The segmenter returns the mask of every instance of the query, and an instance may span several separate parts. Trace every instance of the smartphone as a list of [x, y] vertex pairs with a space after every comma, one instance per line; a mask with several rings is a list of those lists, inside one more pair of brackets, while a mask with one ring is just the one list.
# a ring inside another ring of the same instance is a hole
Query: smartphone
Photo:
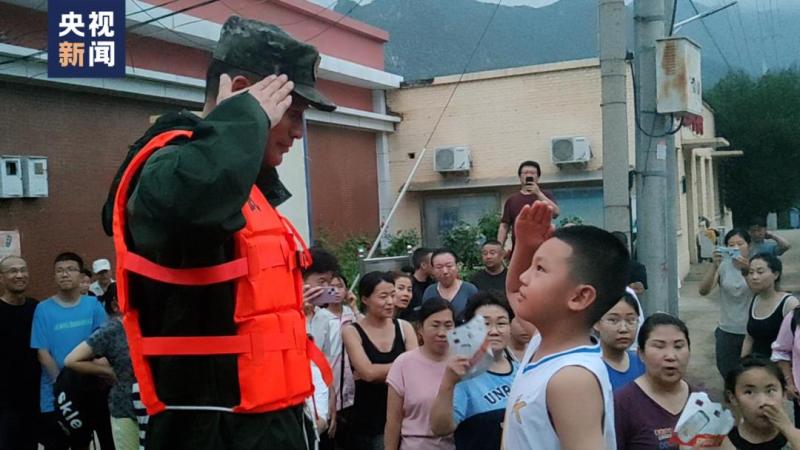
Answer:
[[725, 258], [736, 258], [741, 256], [739, 248], [722, 246], [719, 246], [715, 249]]
[[324, 287], [322, 293], [314, 299], [310, 301], [310, 303], [318, 306], [329, 305], [327, 304], [337, 303], [338, 301], [336, 294], [336, 289], [333, 287]]
[[527, 176], [525, 179], [525, 183], [531, 185], [535, 183], [534, 178], [533, 176]]

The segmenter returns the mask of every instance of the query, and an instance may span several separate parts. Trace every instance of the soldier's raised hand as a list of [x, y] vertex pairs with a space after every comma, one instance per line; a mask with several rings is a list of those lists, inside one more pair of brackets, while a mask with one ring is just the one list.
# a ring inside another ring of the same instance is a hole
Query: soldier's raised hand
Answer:
[[270, 120], [270, 126], [273, 127], [277, 125], [292, 103], [292, 98], [290, 94], [294, 87], [294, 83], [288, 80], [287, 75], [271, 75], [244, 89], [233, 91], [233, 82], [228, 74], [221, 74], [217, 99], [217, 105], [226, 99], [245, 91], [249, 92], [259, 103]]

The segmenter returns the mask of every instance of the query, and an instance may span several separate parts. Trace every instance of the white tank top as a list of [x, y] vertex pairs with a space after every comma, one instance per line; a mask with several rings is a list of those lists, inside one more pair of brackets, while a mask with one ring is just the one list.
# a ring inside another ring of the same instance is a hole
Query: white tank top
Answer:
[[[600, 384], [604, 403], [603, 432], [606, 450], [616, 450], [616, 441], [614, 423], [613, 395], [607, 371], [601, 357], [602, 353], [599, 343], [592, 345], [577, 347], [545, 357], [534, 363], [522, 364], [516, 375], [507, 406], [504, 427], [503, 449], [508, 450], [560, 450], [561, 446], [548, 414], [546, 393], [549, 380], [560, 369], [567, 366], [581, 366], [593, 373]], [[530, 342], [523, 361], [528, 362], [541, 344], [541, 336], [535, 336]]]

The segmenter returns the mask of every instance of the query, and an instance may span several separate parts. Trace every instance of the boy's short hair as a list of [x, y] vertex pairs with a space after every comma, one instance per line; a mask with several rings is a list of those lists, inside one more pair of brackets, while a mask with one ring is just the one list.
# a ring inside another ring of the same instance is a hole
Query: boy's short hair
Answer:
[[54, 260], [54, 265], [60, 262], [68, 261], [72, 261], [77, 262], [79, 267], [80, 271], [83, 271], [84, 267], [84, 262], [82, 258], [77, 254], [73, 252], [63, 252], [56, 256]]
[[411, 258], [411, 264], [414, 270], [420, 269], [423, 262], [425, 258], [429, 255], [433, 253], [433, 250], [425, 247], [420, 247], [413, 251]]
[[748, 228], [759, 227], [765, 227], [767, 226], [767, 222], [765, 218], [760, 216], [756, 217], [751, 217], [749, 221], [748, 222]]
[[85, 268], [84, 267], [81, 271], [82, 275], [88, 276], [88, 277], [92, 278], [93, 274], [92, 273], [89, 269]]
[[628, 250], [618, 239], [609, 232], [593, 226], [577, 225], [556, 230], [553, 237], [569, 245], [572, 249], [572, 254], [569, 261], [571, 278], [578, 283], [591, 285], [596, 290], [596, 298], [588, 310], [587, 324], [594, 324], [624, 296], [628, 279], [630, 259]]
[[319, 247], [313, 247], [309, 249], [312, 260], [312, 264], [301, 272], [304, 279], [313, 274], [317, 274], [328, 273], [337, 274], [341, 272], [340, 266], [336, 257], [331, 253]]

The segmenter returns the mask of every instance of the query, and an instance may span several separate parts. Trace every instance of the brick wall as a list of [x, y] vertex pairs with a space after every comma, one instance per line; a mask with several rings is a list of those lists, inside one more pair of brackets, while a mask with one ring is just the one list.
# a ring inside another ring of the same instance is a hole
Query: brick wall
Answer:
[[89, 263], [96, 258], [105, 257], [113, 260], [113, 243], [103, 232], [100, 220], [100, 210], [106, 198], [110, 182], [128, 148], [149, 126], [149, 116], [175, 110], [178, 106], [107, 95], [83, 93], [3, 81], [0, 85], [0, 122], [4, 131], [0, 134], [0, 154], [48, 156], [49, 197], [40, 199], [0, 199], [0, 230], [20, 229], [23, 256], [27, 259], [31, 273], [30, 295], [41, 298], [51, 295], [55, 290], [51, 261], [61, 251], [76, 251]]

